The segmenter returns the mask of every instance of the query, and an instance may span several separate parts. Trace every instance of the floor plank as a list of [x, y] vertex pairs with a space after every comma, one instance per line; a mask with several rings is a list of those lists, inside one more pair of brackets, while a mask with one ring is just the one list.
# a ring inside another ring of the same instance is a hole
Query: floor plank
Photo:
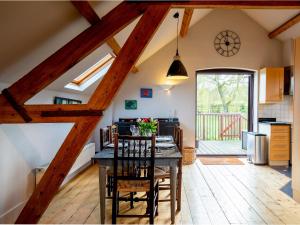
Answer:
[[[182, 206], [182, 210], [176, 216], [176, 224], [300, 224], [300, 205], [279, 189], [291, 179], [267, 166], [257, 166], [247, 163], [245, 159], [241, 159], [246, 165], [204, 165], [198, 160], [192, 165], [184, 166], [183, 171]], [[56, 196], [39, 222], [48, 224], [51, 223], [96, 224], [100, 222], [98, 179], [98, 166], [94, 165], [64, 186]], [[155, 224], [170, 224], [170, 202], [159, 202], [159, 215], [155, 220]], [[134, 210], [129, 210], [129, 203], [122, 203], [120, 206], [122, 212], [127, 213], [144, 213], [146, 208], [145, 203], [140, 202], [135, 204]], [[118, 223], [131, 224], [147, 224], [149, 219], [127, 218], [118, 219]], [[111, 200], [106, 201], [106, 223], [111, 223]], [[169, 198], [169, 191], [160, 191], [160, 198]]]

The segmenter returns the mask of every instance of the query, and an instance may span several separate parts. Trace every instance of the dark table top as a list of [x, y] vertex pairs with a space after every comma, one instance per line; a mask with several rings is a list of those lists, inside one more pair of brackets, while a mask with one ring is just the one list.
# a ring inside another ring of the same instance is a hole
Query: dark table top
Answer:
[[[176, 145], [174, 148], [167, 148], [169, 149], [163, 148], [159, 148], [157, 152], [156, 150], [155, 157], [155, 158], [160, 159], [179, 159], [183, 157], [177, 147]], [[105, 148], [100, 152], [96, 153], [94, 157], [91, 159], [98, 160], [112, 160], [114, 157], [114, 148]], [[162, 137], [168, 137], [166, 136], [159, 136]]]
[[[156, 152], [155, 154], [155, 158], [160, 159], [178, 159], [182, 158], [182, 156], [177, 147], [173, 149], [168, 150], [164, 149], [160, 149], [160, 152]], [[112, 160], [114, 157], [114, 152], [113, 148], [107, 148], [109, 149], [104, 149], [103, 151], [96, 153], [94, 157], [91, 159], [98, 160]]]

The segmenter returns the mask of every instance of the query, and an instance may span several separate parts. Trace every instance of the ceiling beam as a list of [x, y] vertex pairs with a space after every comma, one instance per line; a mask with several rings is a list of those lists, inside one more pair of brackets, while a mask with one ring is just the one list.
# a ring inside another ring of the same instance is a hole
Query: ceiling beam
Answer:
[[186, 8], [184, 11], [184, 15], [182, 21], [181, 29], [180, 31], [180, 35], [181, 37], [185, 37], [187, 35], [190, 23], [193, 13], [194, 9], [192, 8]]
[[[172, 7], [179, 8], [193, 7], [194, 8], [212, 8], [233, 9], [291, 9], [300, 8], [300, 1], [296, 0], [241, 0], [216, 0], [212, 1], [202, 0], [189, 0], [187, 1], [173, 1], [172, 3]], [[159, 1], [156, 3], [161, 4], [168, 4], [168, 1]]]
[[[101, 117], [82, 117], [75, 124], [47, 169], [45, 173], [23, 209], [16, 222], [22, 224], [37, 223], [42, 215], [45, 211], [65, 178], [83, 147], [97, 125]], [[88, 104], [89, 107], [96, 109], [105, 106], [110, 103], [113, 97], [132, 67], [155, 32], [157, 28], [163, 20], [169, 10], [170, 6], [149, 6], [148, 8], [134, 29], [108, 72], [104, 77], [105, 82], [101, 82], [93, 95], [91, 100]], [[113, 88], [108, 89], [104, 86], [106, 82], [111, 83]], [[103, 97], [103, 88], [107, 95], [107, 99]], [[101, 106], [95, 107], [94, 103], [99, 103]]]
[[[72, 123], [78, 121], [78, 115], [79, 111], [82, 116], [100, 115], [98, 111], [93, 111], [87, 104], [63, 105], [52, 105], [46, 104], [48, 105], [23, 105], [23, 107], [26, 111], [28, 115], [31, 119], [30, 123]], [[0, 115], [0, 124], [24, 123], [24, 119], [9, 105], [1, 106]], [[48, 112], [48, 114], [52, 114], [56, 113], [58, 117], [46, 117], [45, 114], [43, 116], [43, 112]], [[72, 114], [73, 111], [78, 113]]]
[[[101, 20], [97, 14], [93, 9], [89, 3], [89, 2], [85, 0], [86, 1], [71, 0], [72, 3], [81, 15], [86, 18], [86, 19], [91, 25], [95, 25], [99, 22], [101, 21]], [[106, 42], [106, 43], [113, 51], [116, 56], [118, 55], [121, 48], [115, 38], [111, 37]], [[136, 68], [134, 65], [131, 71], [131, 72], [136, 73], [138, 72], [137, 66]]]
[[115, 60], [103, 79], [102, 79], [95, 92], [91, 97], [88, 103], [92, 108], [102, 110], [107, 108], [111, 102], [128, 73], [143, 51], [147, 45], [159, 25], [163, 20], [169, 10], [170, 5], [156, 5], [150, 6], [138, 23], [125, 43], [120, 52], [118, 56]]
[[[18, 104], [22, 104], [24, 103], [33, 96], [46, 87], [89, 54], [100, 46], [108, 39], [125, 27], [144, 12], [148, 6], [147, 4], [139, 3], [122, 2], [115, 8], [102, 18], [100, 22], [95, 25], [88, 28], [40, 64], [8, 88], [10, 93]], [[5, 104], [0, 99], [0, 105]]]
[[281, 25], [268, 34], [268, 37], [271, 39], [277, 37], [277, 36], [285, 31], [294, 25], [300, 22], [300, 13], [298, 14]]

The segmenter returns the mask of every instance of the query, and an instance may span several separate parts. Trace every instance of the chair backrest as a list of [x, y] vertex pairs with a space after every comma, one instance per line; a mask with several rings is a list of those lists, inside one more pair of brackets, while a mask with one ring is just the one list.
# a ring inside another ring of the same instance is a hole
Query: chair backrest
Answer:
[[101, 128], [100, 131], [100, 151], [102, 151], [106, 145], [109, 145], [107, 144], [111, 143], [109, 136], [109, 129], [107, 128]]
[[177, 124], [174, 128], [174, 142], [178, 145], [179, 145], [180, 133], [180, 128]]
[[110, 143], [113, 143], [114, 141], [114, 136], [117, 132], [118, 134], [118, 129], [117, 125], [113, 125], [111, 126], [107, 126], [107, 127], [109, 130], [109, 139]]
[[154, 174], [155, 152], [155, 135], [152, 135], [152, 137], [132, 136], [125, 135], [120, 137], [118, 134], [115, 134], [114, 141], [114, 179], [121, 180], [149, 180], [154, 182]]
[[183, 129], [178, 129], [178, 137], [179, 135], [178, 140], [178, 145], [177, 143], [178, 148], [181, 153], [183, 152]]

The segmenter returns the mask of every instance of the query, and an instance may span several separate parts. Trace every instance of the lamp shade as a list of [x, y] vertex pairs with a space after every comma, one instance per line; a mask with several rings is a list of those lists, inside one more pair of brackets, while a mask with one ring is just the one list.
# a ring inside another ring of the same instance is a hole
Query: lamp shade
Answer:
[[168, 71], [167, 76], [168, 79], [172, 79], [177, 80], [187, 79], [189, 78], [186, 70], [183, 64], [180, 59], [180, 57], [177, 53]]

